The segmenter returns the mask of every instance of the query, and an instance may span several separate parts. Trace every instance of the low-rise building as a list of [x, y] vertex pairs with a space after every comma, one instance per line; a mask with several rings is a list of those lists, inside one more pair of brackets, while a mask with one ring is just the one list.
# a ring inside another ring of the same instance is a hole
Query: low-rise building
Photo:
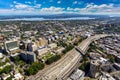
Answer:
[[120, 70], [120, 64], [116, 63], [114, 63], [113, 66], [118, 70]]
[[1, 44], [4, 40], [4, 37], [2, 36], [0, 36], [0, 42]]
[[115, 55], [116, 62], [120, 63], [120, 55]]
[[0, 59], [3, 58], [3, 55], [4, 54], [0, 53]]
[[0, 80], [7, 80], [10, 76], [10, 74], [2, 74], [1, 79]]
[[102, 74], [99, 78], [99, 80], [117, 80], [113, 78], [110, 74], [103, 72], [102, 73]]
[[117, 80], [120, 80], [120, 71], [117, 71], [110, 74]]
[[13, 76], [15, 77], [11, 79], [13, 80], [24, 80], [24, 76], [23, 76], [19, 73], [18, 73]]
[[82, 70], [76, 69], [78, 70], [74, 72], [67, 80], [83, 80], [85, 75], [85, 74]]
[[4, 46], [6, 51], [9, 52], [19, 49], [18, 42], [18, 40], [14, 39], [7, 41], [4, 42]]
[[51, 49], [53, 49], [57, 47], [57, 44], [56, 43], [52, 43], [48, 45]]
[[98, 53], [92, 52], [90, 52], [89, 55], [90, 58], [93, 59], [97, 59], [102, 56]]
[[49, 42], [45, 39], [47, 38], [39, 38], [38, 42], [38, 46], [46, 46], [48, 43]]
[[41, 47], [43, 48], [38, 48], [36, 51], [37, 55], [42, 56], [46, 54], [49, 50], [49, 48], [45, 47]]
[[66, 48], [62, 47], [60, 47], [56, 50], [54, 51], [59, 54], [63, 52], [62, 51]]

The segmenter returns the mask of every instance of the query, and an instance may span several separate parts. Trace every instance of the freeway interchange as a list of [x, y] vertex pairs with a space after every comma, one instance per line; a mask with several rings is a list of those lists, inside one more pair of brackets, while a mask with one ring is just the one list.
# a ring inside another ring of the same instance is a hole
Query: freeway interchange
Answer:
[[63, 56], [61, 59], [54, 63], [44, 69], [40, 71], [35, 75], [29, 77], [29, 80], [66, 80], [67, 77], [77, 68], [79, 63], [82, 58], [81, 52], [83, 54], [85, 54], [85, 52], [88, 48], [90, 43], [95, 40], [97, 40], [104, 37], [108, 36], [110, 35], [104, 34], [100, 34], [98, 35], [92, 36], [84, 40], [77, 46], [77, 49], [81, 49], [79, 50], [80, 51], [76, 50], [76, 48], [73, 49]]

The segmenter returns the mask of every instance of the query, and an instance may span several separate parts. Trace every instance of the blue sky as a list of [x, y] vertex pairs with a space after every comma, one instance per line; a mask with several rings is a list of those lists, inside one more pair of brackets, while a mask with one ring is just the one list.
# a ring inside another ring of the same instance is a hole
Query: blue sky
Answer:
[[54, 14], [68, 13], [85, 14], [120, 14], [120, 0], [0, 0], [0, 15], [33, 15]]

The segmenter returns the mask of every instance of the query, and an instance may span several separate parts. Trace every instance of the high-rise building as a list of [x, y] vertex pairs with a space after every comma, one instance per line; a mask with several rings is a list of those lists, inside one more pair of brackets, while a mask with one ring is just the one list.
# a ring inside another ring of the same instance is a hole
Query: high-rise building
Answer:
[[97, 60], [92, 60], [90, 63], [90, 68], [89, 73], [90, 77], [95, 78], [97, 77], [97, 73], [99, 69], [99, 61]]
[[22, 51], [20, 55], [23, 60], [30, 62], [35, 62], [36, 60], [36, 54], [33, 52], [28, 52]]
[[32, 43], [28, 43], [27, 46], [27, 51], [32, 51], [30, 52], [37, 50], [38, 47], [37, 46], [34, 42], [30, 42]]

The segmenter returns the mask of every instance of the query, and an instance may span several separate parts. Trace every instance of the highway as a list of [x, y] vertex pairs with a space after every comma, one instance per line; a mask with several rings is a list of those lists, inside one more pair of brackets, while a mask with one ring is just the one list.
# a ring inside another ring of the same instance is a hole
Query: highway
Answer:
[[98, 35], [92, 36], [88, 38], [83, 41], [82, 42], [78, 47], [84, 52], [86, 51], [88, 47], [91, 42], [99, 39], [110, 35], [103, 34], [105, 35], [101, 34], [100, 34]]
[[[73, 49], [64, 55], [61, 59], [54, 63], [44, 69], [40, 71], [35, 75], [29, 77], [29, 80], [66, 80], [66, 79], [71, 73], [75, 68], [77, 68], [78, 65], [80, 60], [82, 59], [82, 56], [79, 51], [78, 52], [75, 48]], [[90, 43], [95, 40], [100, 39], [100, 38], [108, 36], [109, 35], [104, 34], [100, 34], [98, 35], [92, 36], [88, 38], [81, 42], [79, 46], [76, 47], [80, 48], [81, 51], [82, 49], [83, 54], [85, 54], [84, 52], [86, 51]]]

